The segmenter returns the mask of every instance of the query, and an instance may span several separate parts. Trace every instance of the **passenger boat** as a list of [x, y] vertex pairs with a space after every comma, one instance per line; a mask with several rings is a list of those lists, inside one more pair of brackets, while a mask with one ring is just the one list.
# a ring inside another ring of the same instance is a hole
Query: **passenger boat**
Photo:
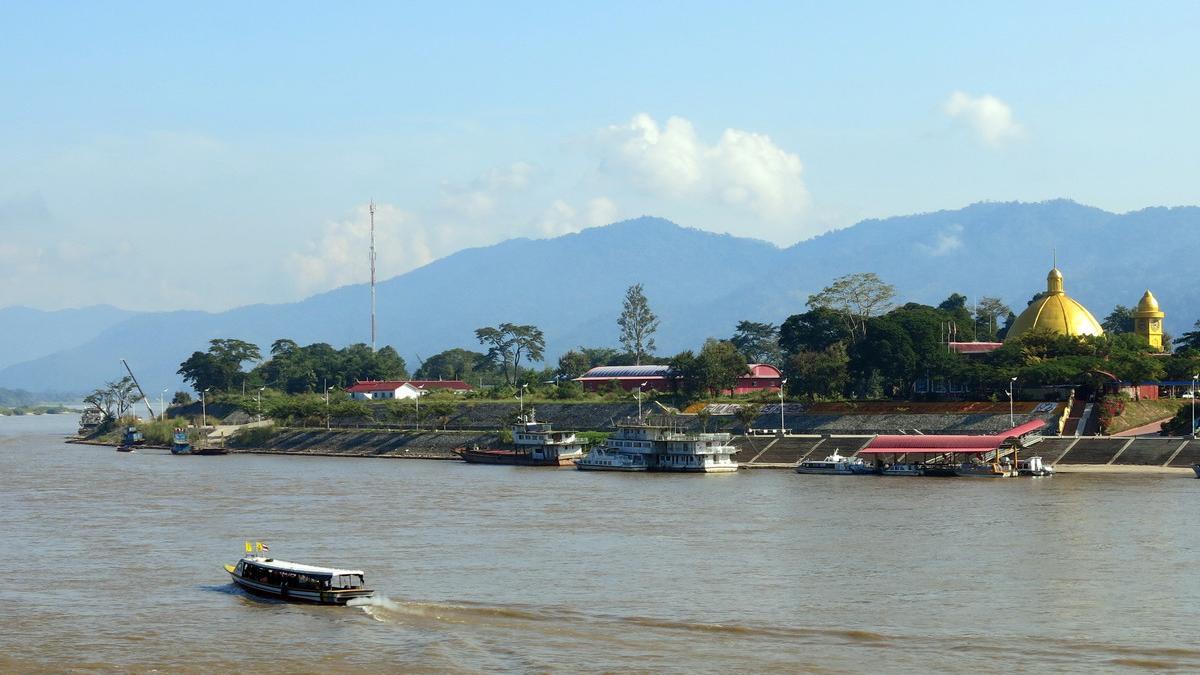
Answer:
[[225, 569], [237, 585], [254, 594], [294, 601], [338, 605], [344, 604], [352, 598], [370, 596], [374, 591], [364, 587], [364, 571], [314, 566], [284, 561], [258, 555], [246, 555], [235, 565], [224, 565]]
[[173, 434], [173, 443], [171, 449], [171, 454], [191, 454], [192, 450], [192, 445], [188, 439], [186, 430], [179, 428], [175, 428]]
[[455, 451], [468, 463], [534, 466], [569, 466], [584, 456], [583, 446], [574, 432], [554, 431], [550, 423], [536, 421], [535, 411], [531, 409], [530, 413], [511, 428], [514, 449], [472, 448], [460, 448]]
[[923, 468], [920, 464], [914, 463], [894, 463], [884, 467], [880, 473], [885, 476], [920, 476], [924, 473]]
[[122, 439], [120, 443], [117, 447], [117, 452], [132, 452], [136, 446], [144, 445], [145, 441], [144, 436], [140, 430], [135, 426], [131, 425], [126, 427], [122, 434]]
[[654, 416], [649, 418], [629, 418], [617, 424], [616, 431], [602, 444], [590, 450], [587, 455], [575, 461], [576, 469], [597, 471], [640, 471], [663, 472], [715, 473], [737, 472], [738, 464], [732, 457], [738, 450], [729, 443], [733, 436], [726, 433], [699, 433], [688, 431], [668, 416]]
[[814, 460], [801, 461], [796, 467], [795, 472], [803, 474], [830, 474], [847, 475], [873, 473], [873, 469], [867, 468], [861, 458], [841, 456], [836, 448], [833, 454], [820, 461]]

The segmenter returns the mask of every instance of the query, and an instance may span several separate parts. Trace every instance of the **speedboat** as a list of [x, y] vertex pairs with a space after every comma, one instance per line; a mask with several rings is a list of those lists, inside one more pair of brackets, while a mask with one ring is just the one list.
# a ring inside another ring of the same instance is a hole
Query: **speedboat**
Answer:
[[1046, 464], [1040, 456], [1036, 456], [1018, 460], [1017, 466], [1018, 474], [1025, 476], [1049, 476], [1055, 473], [1053, 466]]
[[352, 598], [370, 596], [374, 591], [364, 587], [364, 571], [314, 566], [284, 561], [258, 555], [245, 555], [236, 565], [224, 565], [225, 569], [237, 585], [252, 593], [284, 600], [322, 604], [342, 605]]
[[798, 464], [795, 471], [802, 474], [835, 474], [844, 475], [874, 473], [873, 469], [866, 467], [862, 459], [857, 457], [849, 457], [843, 456], [835, 449], [834, 454], [827, 456], [823, 461], [811, 460], [802, 461]]
[[923, 475], [923, 469], [919, 464], [913, 463], [894, 463], [883, 468], [881, 474], [887, 476], [919, 476]]

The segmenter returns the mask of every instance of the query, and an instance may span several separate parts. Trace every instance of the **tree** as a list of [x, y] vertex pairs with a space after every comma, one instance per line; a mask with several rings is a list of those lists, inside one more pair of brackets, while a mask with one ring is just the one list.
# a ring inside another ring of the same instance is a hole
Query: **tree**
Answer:
[[699, 362], [695, 354], [690, 349], [673, 356], [669, 363], [670, 367], [669, 371], [674, 381], [674, 385], [677, 390], [685, 399], [690, 400], [697, 398], [703, 389], [702, 377]]
[[744, 320], [739, 322], [730, 341], [744, 356], [750, 363], [764, 363], [774, 365], [779, 365], [781, 361], [781, 355], [779, 343], [779, 329], [772, 323], [760, 323]]
[[851, 342], [850, 320], [840, 311], [824, 307], [818, 307], [803, 313], [790, 316], [780, 327], [779, 345], [785, 354], [794, 354], [804, 351], [821, 351], [839, 342], [846, 343]]
[[475, 330], [475, 334], [480, 343], [489, 348], [485, 357], [489, 363], [497, 364], [503, 372], [506, 384], [515, 385], [520, 374], [520, 362], [523, 355], [530, 361], [542, 362], [544, 355], [544, 333], [535, 326], [503, 323], [496, 327], [483, 327]]
[[643, 358], [653, 353], [656, 348], [653, 336], [659, 325], [659, 321], [655, 314], [651, 311], [643, 291], [643, 287], [640, 283], [629, 287], [626, 292], [622, 312], [618, 320], [620, 330], [620, 341], [626, 351], [635, 356], [635, 365], [640, 365]]
[[181, 364], [177, 373], [192, 384], [196, 391], [211, 389], [229, 391], [242, 382], [243, 377], [242, 364], [248, 361], [256, 361], [261, 359], [260, 349], [254, 344], [236, 339], [212, 339], [207, 352], [196, 352]]
[[185, 406], [191, 404], [193, 400], [190, 394], [185, 391], [176, 391], [171, 401], [171, 406]]
[[759, 416], [761, 412], [762, 406], [757, 404], [749, 403], [740, 405], [735, 413], [735, 416], [744, 434], [749, 429], [751, 425]]
[[838, 278], [820, 292], [809, 296], [807, 304], [811, 309], [828, 308], [840, 311], [849, 322], [850, 333], [857, 338], [866, 334], [868, 318], [887, 312], [891, 308], [895, 294], [895, 287], [884, 282], [873, 272], [851, 274]]
[[701, 387], [711, 395], [717, 395], [726, 390], [731, 390], [736, 386], [738, 378], [747, 372], [747, 363], [745, 358], [730, 341], [720, 341], [709, 338], [697, 358], [699, 374], [701, 379]]
[[1195, 330], [1183, 333], [1180, 337], [1175, 339], [1173, 343], [1182, 350], [1200, 350], [1200, 320], [1197, 320], [1194, 325]]
[[821, 351], [804, 351], [791, 355], [785, 365], [785, 371], [791, 391], [806, 393], [811, 401], [819, 397], [836, 397], [841, 395], [849, 380], [848, 366], [849, 360], [845, 345], [841, 343], [836, 343]]
[[592, 367], [589, 360], [586, 355], [579, 351], [571, 350], [559, 357], [557, 373], [558, 378], [565, 380], [571, 380], [582, 375]]
[[976, 329], [978, 338], [984, 341], [993, 341], [998, 339], [1001, 318], [1008, 317], [1012, 310], [997, 297], [986, 296], [979, 299], [976, 305], [975, 316]]
[[1101, 322], [1101, 326], [1105, 332], [1109, 334], [1132, 333], [1134, 329], [1134, 323], [1133, 310], [1127, 306], [1121, 305], [1117, 305], [1107, 317]]
[[473, 379], [480, 375], [486, 374], [490, 375], [493, 371], [488, 367], [488, 360], [485, 354], [460, 348], [454, 348], [436, 354], [425, 360], [415, 374], [416, 379], [467, 380]]

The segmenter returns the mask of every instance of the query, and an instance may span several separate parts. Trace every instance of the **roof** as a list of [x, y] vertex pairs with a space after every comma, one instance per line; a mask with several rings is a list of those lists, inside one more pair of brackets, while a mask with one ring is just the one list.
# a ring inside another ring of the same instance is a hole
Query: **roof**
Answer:
[[245, 556], [243, 560], [265, 567], [281, 570], [304, 573], [339, 575], [356, 575], [365, 576], [363, 570], [356, 570], [315, 566], [256, 556]]
[[931, 447], [921, 448], [869, 448], [858, 451], [857, 455], [903, 454], [946, 454], [950, 453], [961, 454], [983, 454], [996, 449], [991, 447], [987, 448], [957, 447], [936, 448]]
[[1014, 338], [1036, 328], [1044, 328], [1063, 335], [1102, 335], [1104, 331], [1100, 324], [1084, 306], [1065, 293], [1061, 273], [1055, 267], [1048, 276], [1047, 289], [1045, 295], [1032, 303], [1017, 317], [1006, 335], [1006, 340]]
[[605, 380], [616, 379], [655, 378], [670, 377], [670, 365], [634, 365], [632, 366], [598, 366], [591, 369], [576, 379], [580, 380], [601, 379]]
[[781, 371], [776, 367], [770, 364], [752, 363], [747, 365], [748, 372], [741, 377], [751, 377], [764, 378], [781, 377]]
[[1022, 436], [1045, 427], [1047, 422], [1041, 419], [1035, 419], [1017, 426], [1007, 431], [992, 435], [878, 435], [870, 442], [869, 446], [858, 454], [909, 453], [980, 453], [998, 449], [1007, 439]]
[[951, 350], [960, 354], [977, 354], [988, 353], [997, 350], [1003, 346], [1003, 342], [952, 342], [948, 342]]
[[367, 381], [358, 381], [344, 390], [350, 393], [365, 393], [381, 391], [393, 391], [407, 385], [417, 389], [447, 389], [459, 391], [464, 391], [472, 389], [471, 385], [461, 380], [391, 380], [375, 381], [369, 380]]

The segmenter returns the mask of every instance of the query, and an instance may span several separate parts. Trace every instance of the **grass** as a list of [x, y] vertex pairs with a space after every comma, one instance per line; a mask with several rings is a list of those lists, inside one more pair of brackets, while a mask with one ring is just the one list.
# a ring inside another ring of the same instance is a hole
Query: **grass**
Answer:
[[1115, 418], [1107, 433], [1114, 434], [1174, 416], [1181, 407], [1192, 404], [1189, 400], [1177, 399], [1162, 399], [1158, 400], [1127, 401], [1124, 412], [1119, 416]]

